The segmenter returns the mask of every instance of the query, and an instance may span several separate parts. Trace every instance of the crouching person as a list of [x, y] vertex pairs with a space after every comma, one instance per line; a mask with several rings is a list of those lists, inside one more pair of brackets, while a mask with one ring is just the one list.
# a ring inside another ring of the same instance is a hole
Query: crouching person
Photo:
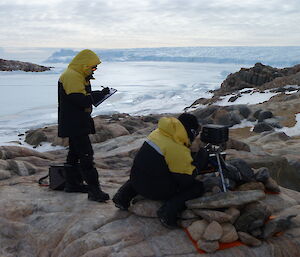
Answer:
[[167, 227], [177, 227], [177, 214], [185, 209], [185, 201], [201, 196], [204, 192], [203, 184], [192, 176], [196, 173], [196, 167], [192, 164], [193, 160], [189, 147], [194, 139], [198, 132], [199, 126], [197, 119], [194, 115], [183, 113], [178, 118], [168, 117], [164, 117], [159, 120], [158, 128], [150, 134], [136, 155], [131, 169], [130, 178], [118, 191], [113, 198], [113, 201], [118, 208], [125, 210], [129, 207], [132, 199], [138, 194], [146, 198], [154, 200], [161, 200], [165, 202], [158, 211], [157, 214], [162, 224]]

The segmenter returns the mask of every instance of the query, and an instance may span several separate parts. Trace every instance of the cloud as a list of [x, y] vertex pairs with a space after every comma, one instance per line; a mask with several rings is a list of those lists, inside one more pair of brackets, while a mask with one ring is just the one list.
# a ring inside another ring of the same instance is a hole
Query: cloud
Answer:
[[298, 31], [300, 3], [295, 0], [287, 2], [283, 0], [246, 0], [242, 1], [228, 0], [195, 1], [191, 0], [130, 0], [126, 1], [116, 0], [107, 1], [101, 0], [88, 1], [76, 0], [49, 0], [45, 2], [34, 0], [19, 0], [13, 1], [1, 0], [0, 7], [0, 22], [5, 25], [0, 27], [1, 41], [1, 46], [86, 47], [110, 48], [141, 47], [172, 46], [221, 45], [297, 45], [300, 38]]

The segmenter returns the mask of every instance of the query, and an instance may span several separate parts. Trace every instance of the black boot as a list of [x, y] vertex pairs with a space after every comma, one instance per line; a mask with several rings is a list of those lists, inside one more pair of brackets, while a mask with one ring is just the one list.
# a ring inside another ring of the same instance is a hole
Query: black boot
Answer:
[[94, 201], [101, 202], [105, 202], [110, 199], [109, 195], [101, 190], [100, 185], [89, 185], [88, 198], [89, 200]]
[[179, 228], [178, 224], [177, 223], [177, 216], [178, 212], [176, 206], [172, 206], [173, 203], [167, 202], [164, 204], [158, 209], [157, 214], [158, 217], [162, 225], [167, 228], [172, 229]]
[[137, 194], [133, 187], [132, 186], [130, 180], [128, 180], [117, 192], [112, 199], [116, 207], [122, 210], [128, 210], [131, 201]]
[[65, 186], [64, 191], [69, 193], [76, 192], [87, 193], [88, 191], [88, 186], [83, 184], [83, 178], [82, 178], [79, 165], [71, 165], [66, 163], [65, 165], [64, 163], [65, 173], [66, 182]]
[[164, 203], [157, 212], [158, 217], [160, 221], [165, 227], [170, 228], [178, 228], [177, 219], [178, 214], [182, 212], [182, 211], [186, 209], [185, 202], [191, 199], [193, 199], [199, 197], [203, 194], [204, 191], [202, 182], [195, 180], [186, 190], [182, 191], [180, 191], [171, 198]]
[[88, 185], [88, 199], [92, 201], [103, 202], [104, 202], [110, 199], [109, 195], [101, 190], [101, 189], [98, 177], [98, 173], [96, 168], [91, 168], [93, 169], [84, 170], [82, 174], [84, 177], [84, 178]]

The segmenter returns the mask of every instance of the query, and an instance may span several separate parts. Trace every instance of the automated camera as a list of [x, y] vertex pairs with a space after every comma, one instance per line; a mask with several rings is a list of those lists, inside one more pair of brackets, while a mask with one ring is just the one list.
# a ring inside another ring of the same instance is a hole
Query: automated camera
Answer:
[[227, 142], [228, 140], [229, 130], [227, 126], [218, 125], [214, 124], [210, 124], [202, 126], [201, 139], [202, 142], [214, 145], [221, 145]]

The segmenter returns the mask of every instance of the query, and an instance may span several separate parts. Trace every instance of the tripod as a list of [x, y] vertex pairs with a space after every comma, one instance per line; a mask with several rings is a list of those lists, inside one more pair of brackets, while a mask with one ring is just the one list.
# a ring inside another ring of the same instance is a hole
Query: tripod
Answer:
[[223, 158], [221, 153], [222, 151], [223, 150], [221, 145], [217, 145], [207, 144], [205, 147], [211, 155], [216, 157], [217, 163], [217, 167], [216, 167], [218, 172], [219, 172], [223, 189], [224, 192], [227, 192], [227, 188], [226, 183], [225, 181], [223, 172], [221, 162], [223, 163], [225, 162]]

